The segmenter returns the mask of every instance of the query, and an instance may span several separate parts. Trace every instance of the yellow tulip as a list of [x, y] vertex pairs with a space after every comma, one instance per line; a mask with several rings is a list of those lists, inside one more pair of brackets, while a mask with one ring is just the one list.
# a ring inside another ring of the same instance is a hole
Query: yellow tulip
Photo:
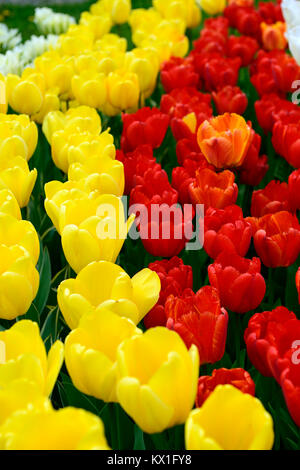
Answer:
[[0, 213], [8, 214], [9, 215], [16, 218], [18, 220], [22, 219], [21, 218], [21, 213], [20, 208], [16, 199], [13, 193], [8, 189], [4, 188], [5, 189], [0, 189]]
[[120, 53], [125, 53], [127, 49], [127, 41], [126, 39], [115, 34], [107, 34], [102, 37], [102, 38], [95, 41], [94, 46], [94, 50], [99, 51], [113, 53], [119, 52]]
[[67, 173], [70, 164], [78, 162], [83, 162], [92, 156], [96, 155], [113, 159], [115, 159], [116, 150], [113, 141], [113, 136], [107, 131], [99, 135], [94, 135], [86, 132], [82, 133], [70, 133], [66, 131], [56, 131], [52, 137], [52, 146], [51, 148], [53, 160], [56, 166], [66, 173]]
[[112, 194], [118, 196], [122, 196], [124, 191], [125, 182], [124, 177], [124, 168], [122, 163], [116, 160], [113, 160], [108, 157], [100, 157], [96, 155], [91, 157], [84, 163], [77, 162], [70, 165], [68, 172], [68, 179], [71, 181], [83, 181], [90, 191], [97, 191], [101, 194]]
[[0, 450], [110, 450], [105, 437], [104, 427], [100, 418], [87, 411], [81, 409], [69, 407], [57, 410], [53, 410], [50, 403], [42, 409], [39, 407], [15, 413], [0, 427]]
[[62, 282], [58, 289], [58, 301], [60, 309], [67, 323], [71, 329], [77, 328], [80, 318], [85, 314], [94, 312], [104, 307], [108, 308], [120, 316], [129, 318], [137, 325], [142, 319], [157, 302], [160, 290], [160, 280], [157, 274], [147, 268], [139, 272], [131, 279], [127, 273], [118, 265], [105, 261], [91, 263], [87, 266], [77, 275], [76, 279], [69, 279]]
[[60, 36], [56, 50], [63, 56], [75, 56], [81, 53], [92, 49], [94, 40], [94, 34], [91, 29], [84, 25], [71, 25], [69, 28], [67, 33]]
[[129, 18], [131, 10], [131, 0], [109, 0], [109, 2], [111, 6], [111, 16], [113, 23], [118, 24], [122, 24], [127, 22]]
[[183, 20], [188, 28], [194, 28], [200, 24], [201, 18], [201, 14], [198, 6], [196, 5], [195, 0], [154, 0], [153, 5], [160, 13], [165, 19], [174, 19], [178, 18]]
[[80, 106], [76, 108], [70, 108], [65, 114], [60, 111], [53, 111], [48, 113], [43, 122], [43, 131], [50, 145], [52, 142], [52, 137], [55, 132], [63, 130], [71, 134], [76, 133], [88, 132], [92, 134], [97, 135], [101, 133], [101, 120], [99, 115], [95, 109], [87, 106]]
[[93, 73], [89, 70], [85, 70], [78, 75], [73, 76], [71, 83], [73, 93], [75, 98], [80, 104], [90, 106], [101, 110], [103, 106], [107, 99], [107, 87], [106, 78], [105, 74], [101, 73]]
[[[91, 199], [98, 197], [99, 193], [95, 191], [96, 192], [91, 192], [88, 186], [84, 180], [79, 181], [68, 181], [64, 183], [57, 181], [51, 181], [45, 185], [45, 192], [46, 196], [45, 203], [45, 208], [48, 215], [56, 229], [59, 233], [59, 220], [62, 206], [68, 201], [76, 199]], [[0, 212], [1, 210], [1, 191], [0, 193]]]
[[125, 339], [143, 333], [128, 319], [117, 315], [108, 309], [104, 308], [89, 315], [84, 315], [81, 319], [78, 328], [72, 331], [66, 339], [65, 346], [65, 357], [67, 369], [74, 384], [81, 392], [93, 396], [106, 402], [110, 402], [117, 401], [116, 392], [116, 382], [117, 380], [116, 369], [117, 348]]
[[0, 318], [11, 320], [21, 315], [24, 315], [28, 310], [37, 293], [39, 285], [39, 275], [33, 263], [31, 256], [25, 253], [23, 249], [16, 245], [9, 247], [4, 245], [0, 245], [0, 306]]
[[0, 244], [10, 247], [16, 245], [22, 248], [26, 254], [30, 255], [34, 264], [36, 264], [39, 258], [40, 246], [38, 236], [36, 231], [34, 227], [31, 222], [24, 220], [18, 220], [14, 217], [8, 214], [4, 214], [0, 212]]
[[[140, 92], [138, 76], [134, 73], [118, 71], [109, 74], [107, 78], [108, 100], [112, 108], [118, 112], [128, 110], [131, 108], [137, 108]], [[112, 115], [112, 112], [108, 110], [108, 115]]]
[[157, 433], [174, 426], [185, 422], [194, 403], [196, 393], [199, 370], [199, 357], [197, 348], [193, 344], [189, 351], [177, 333], [162, 327], [157, 327], [146, 331], [142, 336], [138, 336], [125, 340], [120, 346], [117, 353], [118, 380], [117, 389], [117, 397], [120, 404], [144, 432], [151, 433]]
[[[140, 8], [132, 10], [129, 20], [129, 23], [134, 34], [138, 30], [142, 31], [146, 31], [150, 33], [152, 31], [156, 28], [157, 24], [162, 21], [162, 17], [156, 9], [152, 8], [146, 9]], [[132, 41], [136, 44], [139, 42]]]
[[13, 325], [10, 329], [0, 332], [0, 342], [2, 354], [0, 356], [0, 389], [9, 383], [21, 379], [26, 379], [38, 386], [42, 394], [48, 396], [52, 391], [63, 362], [64, 354], [64, 345], [59, 341], [54, 342], [47, 356], [45, 347], [39, 331], [37, 323], [27, 320], [21, 320]]
[[121, 199], [113, 195], [103, 194], [94, 199], [76, 199], [71, 201], [67, 201], [61, 208], [60, 218], [59, 222], [62, 241], [62, 245], [67, 261], [75, 272], [78, 273], [91, 262], [104, 260], [107, 261], [115, 262], [121, 250], [130, 228], [134, 220], [134, 214], [125, 222], [124, 209]]
[[58, 52], [52, 50], [45, 53], [35, 59], [34, 63], [36, 70], [44, 75], [46, 83], [46, 88], [49, 89], [58, 88], [58, 95], [65, 93], [69, 91], [71, 86], [71, 80], [73, 72], [72, 62], [64, 59], [60, 56]]
[[0, 430], [2, 424], [14, 413], [17, 411], [31, 409], [32, 407], [39, 408], [44, 408], [50, 404], [48, 398], [43, 394], [41, 392], [37, 384], [25, 378], [21, 378], [11, 379], [7, 377], [8, 381], [2, 381], [0, 392]]
[[49, 112], [59, 110], [60, 106], [60, 101], [57, 95], [58, 95], [58, 89], [50, 89], [46, 91], [41, 109], [36, 113], [31, 116], [32, 120], [33, 120], [39, 124], [42, 124], [45, 117]]
[[15, 157], [10, 160], [2, 157], [0, 160], [0, 187], [1, 189], [5, 188], [10, 189], [16, 198], [18, 203], [21, 208], [27, 206], [32, 191], [37, 177], [37, 170], [35, 169], [30, 171], [27, 162], [21, 157]]
[[202, 10], [209, 15], [216, 15], [222, 13], [225, 9], [227, 3], [226, 0], [197, 0]]
[[159, 62], [156, 54], [150, 49], [144, 49], [136, 48], [126, 54], [125, 59], [124, 65], [126, 69], [130, 72], [135, 73], [138, 77], [139, 82], [140, 90], [143, 93], [151, 94], [155, 87], [157, 78], [159, 71]]
[[80, 17], [80, 24], [86, 26], [93, 31], [95, 39], [98, 39], [109, 32], [112, 26], [112, 20], [109, 14], [102, 13], [101, 15], [93, 15], [88, 12], [83, 12]]
[[186, 423], [185, 434], [186, 448], [189, 450], [268, 450], [272, 448], [274, 439], [273, 424], [272, 417], [264, 408], [260, 401], [249, 394], [245, 394], [238, 389], [230, 385], [219, 385], [207, 399], [201, 408], [192, 411]]
[[33, 154], [36, 148], [38, 137], [38, 132], [35, 123], [31, 122], [28, 116], [24, 115], [2, 115], [0, 117], [0, 158], [4, 156], [6, 158], [8, 157], [21, 156], [27, 160], [29, 160]]
[[1, 73], [0, 75], [0, 113], [6, 114], [8, 109], [7, 88], [6, 85], [6, 79]]

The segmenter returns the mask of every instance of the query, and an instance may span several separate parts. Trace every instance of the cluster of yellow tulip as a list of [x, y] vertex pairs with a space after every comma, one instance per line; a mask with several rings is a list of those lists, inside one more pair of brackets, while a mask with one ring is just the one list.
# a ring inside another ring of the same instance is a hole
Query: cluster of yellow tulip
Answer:
[[29, 221], [21, 220], [21, 209], [27, 205], [37, 176], [37, 170], [30, 171], [27, 162], [34, 152], [37, 142], [38, 134], [36, 125], [29, 120], [28, 116], [22, 115], [7, 115], [3, 113], [0, 117], [0, 242], [1, 271], [0, 276], [0, 318], [11, 320], [26, 313], [37, 293], [39, 285], [39, 274], [35, 267], [39, 257], [40, 246], [38, 236], [34, 227]]
[[[148, 10], [140, 9], [131, 11], [131, 0], [100, 0], [91, 7], [90, 12], [83, 12], [78, 25], [71, 25], [66, 33], [61, 35], [55, 49], [46, 52], [36, 59], [33, 66], [25, 69], [21, 77], [9, 74], [7, 78], [8, 101], [12, 109], [19, 113], [28, 114], [35, 121], [41, 124], [48, 111], [63, 110], [70, 106], [87, 105], [103, 111], [106, 115], [113, 116], [125, 110], [136, 110], [140, 102], [151, 95], [154, 90], [161, 63], [172, 55], [182, 57], [188, 52], [188, 40], [184, 33], [187, 27], [194, 27], [199, 23], [201, 14], [194, 0], [184, 1], [173, 0], [155, 1], [154, 7]], [[114, 24], [120, 24], [127, 21], [131, 24], [135, 49], [127, 51], [127, 40], [109, 32]]]
[[99, 418], [84, 410], [68, 407], [58, 411], [54, 410], [48, 397], [52, 391], [64, 359], [64, 345], [59, 341], [55, 342], [47, 355], [37, 324], [28, 320], [23, 320], [16, 323], [9, 329], [0, 333], [0, 450], [53, 449], [93, 449], [104, 450], [109, 449], [105, 437], [103, 424]]

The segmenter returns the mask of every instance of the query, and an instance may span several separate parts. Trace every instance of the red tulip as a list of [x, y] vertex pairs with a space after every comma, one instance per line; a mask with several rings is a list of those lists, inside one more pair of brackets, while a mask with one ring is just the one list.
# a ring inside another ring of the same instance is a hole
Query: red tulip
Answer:
[[204, 22], [204, 29], [207, 30], [218, 31], [219, 34], [222, 34], [223, 37], [227, 38], [229, 29], [229, 23], [228, 19], [222, 16], [217, 16], [219, 17], [207, 18]]
[[270, 2], [261, 2], [260, 1], [258, 10], [260, 15], [261, 16], [263, 21], [269, 24], [273, 24], [277, 22], [278, 21], [284, 21], [280, 4], [276, 4], [269, 1]]
[[261, 138], [259, 134], [254, 133], [254, 136], [243, 163], [239, 170], [240, 178], [240, 182], [252, 186], [257, 186], [261, 181], [263, 179], [269, 168], [268, 163], [268, 159], [266, 155], [260, 156]]
[[[288, 368], [283, 371], [280, 379], [280, 383], [284, 396], [289, 412], [292, 418], [299, 427], [300, 425], [300, 367], [299, 362], [296, 364], [291, 364]], [[297, 350], [299, 351], [299, 345]], [[299, 352], [297, 357], [299, 358]]]
[[226, 58], [219, 54], [200, 54], [194, 53], [193, 55], [194, 65], [196, 70], [204, 82], [204, 88], [208, 91], [212, 91], [220, 89], [227, 85], [236, 86], [238, 81], [240, 66], [241, 68], [241, 59], [238, 57], [230, 58]]
[[296, 319], [295, 314], [284, 307], [278, 307], [271, 311], [266, 311], [262, 313], [257, 313], [250, 318], [247, 329], [245, 331], [244, 338], [247, 348], [247, 353], [251, 362], [261, 374], [267, 377], [272, 377], [273, 375], [268, 359], [268, 353], [271, 347], [276, 345], [277, 339], [281, 331], [285, 329], [285, 326], [288, 322]]
[[223, 251], [217, 258], [215, 262], [208, 267], [208, 273], [210, 284], [218, 290], [222, 304], [226, 308], [237, 313], [245, 313], [258, 307], [264, 298], [266, 287], [265, 281], [263, 277], [260, 273], [261, 265], [259, 258], [247, 259], [240, 256], [233, 252]]
[[255, 108], [257, 117], [259, 124], [263, 129], [265, 133], [273, 131], [273, 144], [277, 153], [282, 154], [278, 149], [281, 149], [283, 142], [281, 134], [275, 138], [274, 134], [277, 127], [280, 123], [284, 124], [297, 123], [300, 119], [300, 107], [290, 101], [283, 99], [275, 93], [265, 95], [259, 100], [255, 101]]
[[254, 37], [259, 39], [260, 35], [260, 24], [262, 19], [259, 13], [251, 6], [240, 6], [234, 3], [227, 6], [224, 12], [224, 16], [228, 19], [231, 27], [238, 29], [240, 33], [245, 35]]
[[296, 275], [296, 286], [298, 293], [299, 303], [300, 305], [300, 268], [298, 268]]
[[265, 266], [273, 268], [278, 267], [286, 267], [292, 265], [296, 260], [300, 252], [300, 226], [297, 217], [286, 211], [282, 211], [274, 214], [268, 214], [258, 219], [252, 218], [245, 219], [252, 223], [255, 249]]
[[169, 260], [156, 261], [149, 264], [149, 268], [157, 273], [161, 282], [161, 287], [160, 296], [158, 302], [146, 316], [144, 319], [144, 323], [147, 329], [153, 327], [166, 325], [167, 319], [165, 312], [165, 302], [170, 295], [174, 295], [176, 297], [181, 295], [185, 289], [189, 288], [192, 289], [193, 285], [193, 274], [191, 266], [185, 265], [181, 259], [177, 257], [174, 257]]
[[248, 66], [252, 61], [256, 52], [257, 52], [259, 48], [259, 44], [254, 38], [247, 36], [235, 36], [233, 35], [229, 37], [227, 45], [227, 53], [229, 57], [239, 57], [241, 60], [244, 67]]
[[160, 147], [165, 136], [169, 123], [169, 117], [158, 109], [145, 107], [133, 114], [122, 114], [123, 126], [123, 131], [121, 139], [121, 149], [126, 152], [131, 151], [143, 144], [148, 144], [153, 148]]
[[224, 354], [227, 334], [228, 318], [228, 314], [221, 306], [217, 291], [209, 286], [205, 286], [195, 294], [189, 288], [179, 297], [169, 296], [166, 302], [165, 307], [167, 318], [167, 327], [177, 332], [181, 337], [189, 349], [193, 343], [198, 347], [201, 364], [210, 363], [214, 363], [220, 360]]
[[218, 385], [224, 385], [228, 384], [233, 386], [237, 388], [244, 393], [247, 393], [255, 397], [255, 384], [251, 377], [249, 373], [242, 368], [230, 369], [221, 368], [221, 369], [214, 369], [211, 376], [200, 376], [198, 383], [198, 390], [196, 400], [196, 406], [201, 407], [205, 401]]
[[143, 177], [147, 170], [151, 168], [156, 170], [161, 169], [160, 165], [156, 163], [156, 160], [153, 155], [153, 150], [151, 146], [147, 145], [143, 145], [138, 147], [132, 152], [125, 153], [121, 150], [117, 150], [116, 159], [122, 162], [124, 167], [125, 179], [125, 187], [124, 194], [129, 195], [131, 191], [135, 186], [138, 178]]
[[222, 209], [230, 205], [235, 204], [238, 194], [238, 188], [235, 182], [234, 184], [235, 176], [231, 171], [227, 170], [217, 173], [209, 169], [203, 169], [196, 172], [196, 177], [195, 182], [191, 184], [189, 190], [191, 199], [194, 204], [204, 204], [206, 210], [210, 207], [218, 209]]
[[190, 194], [189, 189], [191, 183], [194, 183], [196, 175], [196, 171], [206, 168], [213, 168], [208, 163], [203, 155], [202, 158], [198, 160], [186, 159], [184, 162], [182, 167], [175, 167], [172, 171], [172, 184], [173, 188], [177, 190], [179, 195], [179, 200], [181, 204], [190, 204], [191, 202]]
[[193, 43], [194, 48], [194, 52], [202, 54], [206, 54], [217, 53], [222, 55], [226, 55], [226, 46], [227, 38], [222, 32], [217, 29], [203, 29], [200, 34], [200, 38]]
[[261, 217], [267, 214], [270, 214], [282, 211], [289, 211], [290, 209], [289, 198], [290, 200], [290, 192], [288, 184], [284, 182], [282, 183], [278, 181], [272, 180], [264, 189], [258, 190], [253, 192], [251, 206], [251, 215], [254, 217]]
[[230, 113], [234, 113], [242, 115], [245, 111], [248, 105], [248, 100], [246, 94], [242, 92], [240, 88], [228, 85], [217, 92], [212, 92], [212, 94], [217, 110], [219, 114], [224, 114], [228, 112]]
[[296, 168], [300, 168], [300, 115], [299, 118], [299, 122], [293, 123], [278, 122], [274, 125], [272, 141], [275, 149], [279, 154], [285, 158], [290, 165]]
[[168, 94], [163, 95], [161, 99], [160, 108], [163, 113], [169, 114], [170, 118], [177, 118], [181, 119], [189, 114], [194, 112], [198, 117], [202, 114], [206, 115], [211, 112], [212, 115], [211, 100], [211, 96], [200, 92], [196, 89], [191, 87], [186, 87], [184, 88], [174, 89]]
[[234, 206], [229, 206], [222, 210], [218, 210], [211, 208], [207, 210], [204, 220], [204, 249], [211, 258], [216, 259], [222, 251], [235, 252], [241, 256], [245, 256], [249, 249], [252, 235], [252, 228], [250, 224], [244, 220], [242, 210], [239, 206], [233, 205]]
[[132, 190], [130, 196], [130, 205], [135, 204], [144, 204], [148, 208], [152, 204], [166, 204], [170, 206], [178, 202], [178, 192], [171, 187], [168, 178], [167, 173], [159, 167], [151, 168], [146, 171], [144, 175], [138, 176], [136, 178], [136, 186]]
[[172, 57], [171, 59], [163, 64], [161, 68], [161, 80], [166, 93], [170, 93], [173, 89], [187, 87], [197, 87], [199, 81], [199, 77], [191, 63], [185, 59], [176, 57]]

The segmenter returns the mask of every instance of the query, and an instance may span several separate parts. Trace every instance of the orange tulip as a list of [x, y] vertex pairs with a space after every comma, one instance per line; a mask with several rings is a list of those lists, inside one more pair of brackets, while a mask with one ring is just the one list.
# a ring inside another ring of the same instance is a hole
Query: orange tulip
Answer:
[[223, 168], [238, 167], [242, 165], [252, 140], [253, 134], [250, 127], [246, 122], [243, 117], [236, 114], [225, 113], [225, 114], [212, 119], [208, 121], [204, 121], [199, 128], [197, 136], [199, 146], [207, 161], [219, 169]]
[[220, 173], [216, 173], [208, 168], [197, 171], [195, 181], [190, 185], [189, 190], [192, 202], [196, 204], [205, 204], [205, 210], [211, 207], [218, 209], [222, 209], [230, 205], [235, 204], [238, 193], [238, 188], [235, 182], [235, 176], [231, 171], [227, 170]]
[[283, 22], [277, 22], [273, 24], [267, 24], [263, 22], [261, 23], [262, 37], [263, 45], [266, 50], [271, 51], [276, 49], [279, 50], [284, 50], [287, 46], [288, 42], [285, 36], [286, 28], [286, 24]]

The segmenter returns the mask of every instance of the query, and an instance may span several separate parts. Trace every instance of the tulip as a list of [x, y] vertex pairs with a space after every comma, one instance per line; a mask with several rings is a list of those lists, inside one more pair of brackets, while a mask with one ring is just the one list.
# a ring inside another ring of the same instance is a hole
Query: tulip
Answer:
[[192, 113], [195, 113], [198, 122], [203, 122], [204, 119], [207, 119], [207, 116], [212, 116], [213, 111], [211, 105], [211, 96], [200, 92], [194, 88], [186, 87], [184, 88], [174, 89], [168, 94], [162, 96], [160, 107], [161, 111], [167, 114], [172, 118], [183, 118]]
[[68, 177], [69, 181], [84, 181], [87, 188], [91, 191], [97, 191], [101, 194], [112, 194], [117, 196], [121, 196], [123, 195], [125, 183], [124, 178], [124, 168], [122, 163], [116, 160], [112, 160], [111, 158], [96, 155], [91, 157], [83, 163], [73, 163], [69, 166], [68, 173]]
[[204, 11], [206, 13], [209, 15], [216, 15], [221, 13], [225, 10], [226, 4], [226, 0], [197, 0], [200, 5], [200, 6]]
[[261, 138], [259, 134], [254, 134], [252, 142], [249, 148], [247, 154], [243, 163], [239, 170], [240, 174], [240, 183], [247, 184], [253, 186], [259, 185], [262, 180], [267, 172], [269, 168], [268, 162], [268, 158], [265, 154], [260, 156]]
[[237, 84], [239, 75], [239, 71], [242, 63], [240, 57], [229, 58], [220, 56], [222, 55], [213, 56], [207, 55], [196, 55], [194, 61], [196, 71], [200, 74], [200, 78], [203, 78], [204, 82], [204, 88], [208, 91], [215, 91], [229, 85], [235, 87]]
[[208, 162], [212, 164], [217, 168], [240, 167], [245, 158], [251, 143], [252, 137], [251, 129], [242, 117], [235, 114], [226, 113], [222, 116], [204, 122], [200, 127], [197, 134], [198, 143], [201, 150]]
[[218, 209], [222, 209], [237, 202], [238, 188], [234, 182], [235, 176], [230, 170], [226, 170], [218, 174], [209, 169], [204, 169], [196, 172], [196, 179], [194, 183], [192, 183], [189, 189], [191, 199], [194, 204], [204, 204], [206, 208], [212, 207]]
[[[47, 356], [45, 347], [41, 337], [37, 323], [27, 320], [21, 320], [13, 325], [10, 329], [0, 332], [0, 340], [2, 353], [0, 359], [0, 380], [1, 388], [17, 380], [26, 379], [35, 384], [44, 396], [48, 396], [52, 391], [63, 362], [64, 352], [63, 344], [59, 341], [54, 342]], [[17, 292], [24, 294], [19, 288]]]
[[229, 36], [227, 44], [227, 50], [228, 56], [233, 58], [238, 57], [240, 58], [244, 67], [248, 66], [252, 61], [256, 52], [257, 52], [259, 48], [259, 44], [256, 39], [249, 36], [237, 36], [231, 35], [233, 36]]
[[95, 312], [98, 308], [107, 307], [117, 314], [130, 319], [137, 325], [147, 313], [156, 303], [159, 297], [160, 285], [159, 277], [152, 271], [148, 269], [144, 269], [138, 273], [131, 279], [127, 273], [119, 266], [106, 261], [92, 262], [82, 270], [80, 272], [75, 279], [69, 279], [62, 282], [58, 289], [58, 302], [62, 313], [69, 327], [73, 329], [77, 327], [83, 314]]
[[299, 303], [300, 305], [300, 268], [298, 268], [296, 275], [296, 286], [298, 293]]
[[88, 26], [80, 25], [71, 25], [68, 30], [66, 34], [60, 35], [56, 49], [62, 56], [74, 56], [78, 55], [84, 51], [88, 51], [92, 49], [94, 41], [94, 34], [92, 30]]
[[300, 144], [299, 133], [300, 125], [298, 121], [300, 121], [300, 114], [298, 115], [298, 108], [297, 110], [297, 115], [295, 112], [295, 120], [298, 122], [292, 123], [287, 123], [287, 124], [283, 121], [278, 120], [274, 125], [273, 130], [272, 142], [276, 152], [283, 156], [289, 164], [295, 168], [300, 168]]
[[90, 70], [85, 70], [79, 75], [73, 76], [71, 84], [73, 93], [76, 99], [80, 104], [88, 106], [99, 109], [103, 109], [102, 108], [107, 99], [107, 88], [106, 77], [104, 73], [99, 73], [91, 74]]
[[104, 111], [109, 115], [114, 115], [119, 113], [119, 112], [137, 108], [140, 92], [138, 77], [135, 73], [125, 72], [126, 73], [118, 72], [112, 72], [108, 75], [107, 79], [108, 99], [109, 105], [105, 107]]
[[288, 185], [290, 196], [290, 200], [289, 204], [292, 211], [300, 210], [300, 171], [299, 169], [294, 171], [290, 174], [288, 181]]
[[37, 177], [37, 170], [35, 169], [30, 171], [27, 162], [23, 158], [19, 157], [15, 157], [10, 160], [4, 159], [5, 158], [0, 159], [0, 187], [9, 189], [13, 193], [16, 198], [18, 203], [21, 208], [27, 206]]
[[[185, 422], [192, 407], [195, 399], [198, 375], [199, 363], [197, 348], [193, 345], [189, 351], [176, 333], [162, 327], [158, 327], [149, 330], [141, 336], [136, 336], [126, 340], [120, 345], [117, 354], [118, 381], [117, 388], [117, 397], [120, 404], [128, 414], [145, 433], [157, 433], [174, 426]], [[172, 393], [176, 389], [176, 394]]]
[[149, 269], [157, 273], [160, 279], [161, 285], [161, 289], [159, 299], [157, 303], [144, 318], [144, 323], [147, 329], [157, 326], [165, 326], [167, 321], [165, 310], [165, 305], [167, 298], [171, 295], [178, 297], [183, 293], [185, 289], [192, 289], [193, 285], [193, 274], [191, 266], [184, 264], [181, 259], [175, 256], [172, 258], [154, 262], [149, 264]]
[[250, 223], [244, 220], [242, 210], [237, 206], [229, 206], [222, 210], [218, 210], [211, 208], [207, 210], [204, 220], [204, 248], [208, 255], [214, 259], [223, 251], [234, 252], [241, 256], [245, 256], [249, 249], [252, 236], [252, 228]]
[[201, 407], [206, 400], [208, 398], [218, 385], [231, 385], [235, 387], [244, 393], [247, 393], [255, 397], [255, 384], [251, 377], [249, 373], [243, 369], [239, 368], [233, 369], [228, 369], [222, 368], [220, 369], [214, 369], [211, 376], [201, 376], [198, 381], [198, 390], [196, 400], [196, 406]]
[[115, 262], [123, 245], [134, 219], [133, 215], [125, 222], [124, 210], [122, 202], [118, 197], [111, 195], [105, 194], [92, 199], [85, 198], [68, 201], [61, 207], [59, 225], [64, 253], [68, 262], [75, 272], [79, 272], [91, 262], [103, 260], [108, 261]]
[[161, 80], [166, 93], [170, 93], [173, 89], [187, 87], [197, 87], [199, 81], [199, 77], [194, 68], [192, 64], [187, 62], [186, 59], [176, 58], [172, 58], [163, 64], [161, 68]]
[[154, 0], [153, 5], [156, 10], [166, 19], [182, 19], [186, 24], [188, 28], [195, 28], [200, 23], [201, 17], [201, 12], [196, 4], [195, 0], [180, 0]]
[[238, 87], [233, 87], [229, 85], [217, 92], [212, 92], [212, 95], [217, 108], [218, 114], [223, 114], [227, 112], [232, 113], [240, 114], [241, 116], [245, 112], [248, 105], [248, 99], [245, 93]]
[[255, 191], [253, 192], [251, 204], [251, 215], [258, 218], [263, 216], [267, 214], [270, 214], [282, 211], [290, 211], [290, 192], [289, 187], [287, 183], [281, 183], [278, 181], [272, 180], [264, 189]]
[[27, 114], [36, 117], [42, 117], [38, 114], [40, 113], [53, 110], [59, 109], [59, 100], [56, 94], [46, 90], [45, 78], [44, 75], [32, 69], [28, 68], [24, 70], [22, 77], [9, 74], [7, 77], [7, 83], [8, 101], [13, 110], [21, 114]]
[[269, 25], [263, 22], [261, 23], [262, 37], [263, 45], [265, 49], [270, 51], [276, 49], [280, 50], [284, 50], [287, 46], [287, 41], [285, 37], [286, 28], [286, 24], [282, 22], [277, 22], [273, 25]]
[[95, 155], [102, 156], [107, 156], [113, 159], [115, 158], [115, 148], [113, 144], [113, 137], [106, 131], [99, 135], [95, 135], [88, 133], [70, 133], [66, 131], [56, 131], [52, 137], [52, 146], [51, 148], [53, 160], [56, 166], [66, 173], [67, 173], [70, 164], [76, 162], [83, 162], [91, 156]]
[[193, 343], [198, 348], [201, 364], [214, 363], [222, 359], [224, 354], [227, 335], [228, 315], [225, 309], [221, 308], [220, 300], [216, 289], [206, 285], [195, 294], [189, 289], [185, 290], [180, 297], [175, 297], [171, 294], [167, 299], [165, 305], [165, 311], [167, 319], [167, 327], [172, 330], [176, 331], [181, 337], [189, 349]]
[[136, 113], [132, 114], [122, 114], [123, 130], [121, 140], [121, 146], [123, 151], [128, 152], [135, 150], [138, 146], [145, 145], [150, 145], [153, 149], [160, 147], [164, 139], [169, 123], [169, 119], [167, 115], [162, 113], [156, 108], [151, 108], [146, 107], [141, 109]]
[[[33, 408], [36, 409], [44, 409], [49, 403], [48, 399], [41, 391], [38, 385], [30, 380], [30, 377], [26, 378], [21, 374], [19, 378], [17, 373], [16, 376], [11, 378], [10, 377], [2, 378], [1, 382], [0, 399], [0, 425], [3, 425], [7, 419], [11, 417], [16, 412], [24, 412]], [[18, 365], [22, 366], [21, 361], [19, 361]]]
[[70, 134], [87, 132], [94, 135], [99, 135], [101, 132], [101, 120], [99, 115], [96, 110], [87, 106], [79, 106], [76, 108], [71, 108], [65, 113], [58, 111], [49, 112], [43, 122], [42, 129], [50, 145], [52, 145], [52, 138], [55, 132], [63, 130]]
[[159, 72], [159, 63], [157, 55], [154, 51], [149, 48], [142, 49], [140, 48], [136, 48], [128, 52], [127, 52], [124, 58], [124, 66], [127, 70], [129, 72], [136, 74], [138, 78], [140, 90], [143, 98], [144, 99], [150, 96], [153, 92], [155, 88], [158, 74]]
[[136, 185], [137, 180], [140, 180], [146, 172], [150, 169], [156, 170], [160, 169], [160, 165], [156, 161], [155, 157], [153, 155], [153, 148], [149, 145], [139, 145], [133, 152], [129, 152], [125, 153], [121, 150], [117, 150], [116, 155], [116, 159], [122, 162], [124, 168], [125, 178], [125, 189], [124, 191], [126, 195], [129, 195], [131, 191]]
[[74, 70], [71, 61], [61, 58], [60, 54], [56, 51], [51, 50], [44, 53], [40, 56], [35, 59], [34, 63], [36, 71], [42, 73], [45, 79], [46, 85], [46, 89], [57, 89], [59, 95], [65, 94], [69, 94], [71, 86], [71, 81]]
[[271, 416], [265, 409], [260, 401], [249, 394], [245, 394], [231, 385], [219, 385], [208, 398], [201, 408], [192, 411], [185, 425], [185, 438], [187, 450], [271, 450], [274, 440], [273, 421]]
[[282, 211], [274, 214], [268, 214], [258, 219], [248, 219], [252, 224], [254, 236], [254, 245], [257, 253], [265, 266], [274, 268], [277, 267], [286, 267], [292, 265], [296, 260], [300, 252], [300, 226], [297, 217], [286, 211]]
[[296, 0], [282, 0], [281, 5], [282, 12], [285, 20], [287, 24], [288, 28], [292, 28], [292, 27], [300, 25], [300, 6], [298, 1]]
[[81, 14], [79, 24], [86, 26], [91, 29], [94, 35], [95, 39], [98, 39], [110, 32], [112, 25], [112, 19], [109, 14], [94, 15], [86, 11]]
[[35, 123], [31, 122], [28, 116], [24, 115], [1, 115], [0, 120], [0, 158], [10, 156], [10, 157], [21, 156], [27, 160], [29, 160], [33, 154], [36, 148], [38, 137], [38, 131]]
[[6, 114], [8, 109], [7, 90], [6, 83], [6, 79], [1, 73], [0, 76], [0, 91], [1, 95], [0, 104], [0, 113]]
[[64, 183], [57, 181], [51, 181], [45, 185], [45, 192], [46, 196], [45, 203], [45, 208], [48, 215], [56, 229], [59, 233], [59, 221], [61, 213], [61, 209], [64, 204], [68, 201], [79, 199], [93, 199], [99, 196], [99, 193], [97, 191], [91, 192], [88, 186], [86, 185], [84, 180], [79, 181], [68, 181]]
[[[286, 35], [287, 41], [288, 39], [289, 48], [292, 54], [298, 65], [300, 65], [300, 25], [299, 25], [287, 30]], [[297, 8], [300, 10], [299, 6], [297, 4]]]
[[26, 255], [29, 254], [32, 259], [34, 266], [37, 262], [39, 257], [40, 249], [39, 241], [37, 233], [33, 225], [29, 221], [25, 220], [18, 220], [14, 217], [8, 214], [4, 214], [0, 212], [0, 244], [3, 246], [12, 247], [16, 245], [22, 249]]
[[22, 219], [21, 218], [21, 213], [20, 208], [14, 195], [9, 189], [0, 189], [0, 213], [8, 214], [18, 220]]
[[[117, 401], [116, 393], [117, 373], [116, 363], [118, 346], [126, 339], [136, 335], [141, 335], [142, 331], [140, 330], [128, 319], [115, 314], [107, 308], [103, 308], [89, 315], [84, 315], [81, 319], [78, 327], [69, 334], [66, 340], [65, 352], [66, 364], [69, 373], [75, 386], [82, 392], [107, 402]], [[112, 331], [116, 332], [112, 337]]]
[[[281, 331], [283, 331], [288, 323], [296, 320], [295, 314], [284, 307], [278, 307], [271, 311], [267, 311], [253, 315], [250, 319], [246, 330], [245, 331], [244, 338], [247, 348], [247, 353], [251, 362], [261, 374], [267, 377], [272, 377], [273, 373], [268, 360], [268, 355], [270, 348], [276, 346], [277, 340], [280, 335]], [[290, 348], [292, 345], [292, 341], [289, 346]]]
[[260, 273], [261, 265], [259, 258], [247, 259], [241, 257], [233, 252], [223, 251], [217, 258], [215, 262], [208, 267], [208, 273], [210, 284], [217, 289], [220, 297], [221, 303], [224, 307], [234, 312], [242, 314], [254, 309], [258, 307], [263, 300], [266, 290], [266, 286], [264, 278]]
[[[284, 396], [289, 412], [291, 416], [295, 422], [297, 426], [300, 426], [300, 409], [299, 405], [300, 393], [299, 370], [299, 363], [297, 359], [297, 363], [291, 365], [283, 371], [280, 379], [280, 383]], [[296, 356], [299, 357], [299, 352]]]
[[85, 410], [69, 407], [57, 410], [54, 410], [49, 402], [43, 409], [38, 409], [34, 408], [20, 413], [16, 413], [4, 423], [0, 431], [0, 449], [5, 450], [110, 450], [105, 437], [103, 424], [100, 418]]

